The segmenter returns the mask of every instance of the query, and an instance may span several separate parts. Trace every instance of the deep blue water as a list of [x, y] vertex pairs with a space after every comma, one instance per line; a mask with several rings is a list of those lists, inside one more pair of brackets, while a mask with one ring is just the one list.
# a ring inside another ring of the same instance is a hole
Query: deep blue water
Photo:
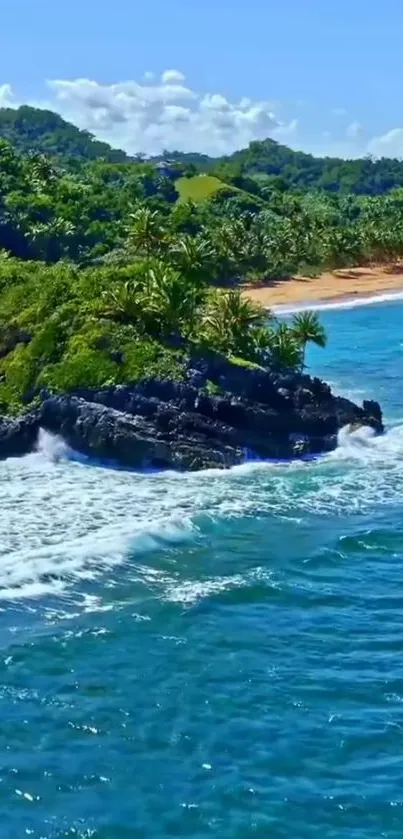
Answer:
[[395, 304], [326, 312], [322, 316], [329, 333], [329, 349], [310, 353], [311, 370], [326, 377], [339, 391], [357, 398], [376, 397], [382, 401], [390, 428], [386, 437], [374, 439], [362, 431], [350, 438], [342, 436], [339, 451], [313, 464], [249, 465], [225, 473], [138, 475], [68, 461], [63, 446], [45, 436], [38, 454], [0, 464], [0, 839], [81, 837], [111, 839], [178, 837], [235, 839], [403, 837], [403, 829], [403, 363], [402, 304]]

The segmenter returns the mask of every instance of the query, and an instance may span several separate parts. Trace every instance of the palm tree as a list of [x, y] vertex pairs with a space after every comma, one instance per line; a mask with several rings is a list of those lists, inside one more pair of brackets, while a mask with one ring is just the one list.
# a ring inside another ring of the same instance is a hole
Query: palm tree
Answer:
[[245, 252], [248, 248], [249, 234], [242, 220], [229, 218], [220, 223], [217, 227], [212, 230], [213, 242], [216, 251], [225, 271], [229, 271], [232, 274], [239, 274], [245, 257]]
[[252, 331], [254, 361], [264, 365], [267, 363], [273, 339], [273, 328], [267, 324], [263, 326], [255, 326]]
[[117, 284], [102, 293], [101, 315], [107, 317], [122, 323], [132, 323], [138, 321], [142, 315], [143, 289], [140, 283], [133, 280], [129, 280]]
[[67, 219], [58, 216], [49, 222], [34, 222], [29, 229], [29, 237], [34, 244], [40, 257], [50, 261], [55, 261], [59, 258], [68, 250], [69, 244], [69, 240], [73, 239], [75, 232], [75, 226]]
[[253, 353], [253, 333], [255, 329], [260, 329], [266, 325], [269, 315], [263, 308], [243, 296], [239, 290], [231, 290], [229, 291], [218, 291], [210, 297], [209, 305], [204, 317], [204, 324], [207, 339], [212, 341], [213, 345], [224, 352], [231, 352], [248, 357]]
[[176, 268], [186, 277], [196, 280], [206, 277], [213, 262], [214, 256], [214, 249], [210, 242], [205, 237], [199, 236], [192, 236], [188, 234], [184, 234], [174, 241], [169, 251]]
[[31, 168], [30, 177], [33, 188], [38, 191], [42, 191], [44, 187], [48, 188], [55, 185], [57, 178], [57, 174], [55, 169], [50, 161], [46, 156], [39, 153], [37, 153], [31, 156]]
[[305, 367], [305, 355], [307, 343], [311, 342], [321, 347], [325, 347], [327, 342], [327, 338], [325, 330], [320, 322], [317, 313], [310, 311], [303, 311], [293, 316], [292, 321], [291, 330], [294, 337], [301, 347], [302, 353], [301, 366]]
[[161, 216], [156, 210], [152, 210], [146, 206], [141, 206], [135, 212], [130, 214], [131, 224], [128, 233], [128, 245], [132, 247], [135, 252], [142, 252], [148, 257], [155, 253], [159, 253], [162, 244], [165, 237], [165, 230], [163, 226]]
[[270, 338], [270, 358], [273, 366], [278, 368], [294, 370], [301, 367], [302, 363], [303, 353], [302, 346], [294, 334], [292, 329], [282, 322], [277, 328], [272, 330]]
[[171, 267], [158, 262], [155, 267], [151, 268], [148, 272], [145, 291], [143, 297], [143, 303], [145, 314], [151, 318], [151, 324], [157, 327], [158, 331], [166, 336], [176, 332], [191, 334], [194, 328], [195, 320], [198, 309], [204, 297], [204, 289], [197, 286]]

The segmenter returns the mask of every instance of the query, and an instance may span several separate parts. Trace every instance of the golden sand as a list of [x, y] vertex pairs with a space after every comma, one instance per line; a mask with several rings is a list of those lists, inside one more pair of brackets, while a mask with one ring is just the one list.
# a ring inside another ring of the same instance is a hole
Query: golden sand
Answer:
[[244, 293], [250, 298], [266, 307], [302, 305], [323, 302], [340, 302], [356, 298], [363, 298], [379, 296], [389, 292], [403, 292], [403, 264], [395, 266], [357, 267], [324, 273], [315, 278], [296, 277], [286, 280], [275, 280], [253, 286], [245, 286]]

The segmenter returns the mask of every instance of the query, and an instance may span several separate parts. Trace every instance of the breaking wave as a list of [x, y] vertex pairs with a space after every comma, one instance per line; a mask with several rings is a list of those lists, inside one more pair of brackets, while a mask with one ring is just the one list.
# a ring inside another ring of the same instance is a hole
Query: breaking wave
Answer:
[[[378, 506], [397, 503], [403, 495], [403, 425], [399, 425], [377, 438], [370, 429], [362, 428], [350, 433], [346, 428], [340, 432], [338, 450], [314, 462], [273, 463], [251, 462], [227, 471], [213, 469], [197, 473], [167, 472], [148, 474], [112, 470], [74, 454], [61, 439], [42, 432], [37, 451], [21, 459], [10, 459], [0, 464], [0, 602], [49, 594], [61, 595], [82, 581], [96, 581], [116, 566], [132, 563], [137, 555], [169, 549], [182, 543], [199, 541], [226, 521], [261, 517], [296, 520], [310, 514], [322, 517], [362, 513]], [[173, 588], [166, 578], [167, 591]], [[214, 587], [222, 585], [215, 579]]]
[[278, 314], [282, 314], [286, 315], [307, 310], [316, 311], [327, 311], [346, 310], [386, 303], [391, 303], [398, 302], [403, 300], [403, 290], [398, 291], [391, 291], [373, 295], [355, 296], [337, 300], [308, 301], [297, 304], [287, 304], [271, 307]]

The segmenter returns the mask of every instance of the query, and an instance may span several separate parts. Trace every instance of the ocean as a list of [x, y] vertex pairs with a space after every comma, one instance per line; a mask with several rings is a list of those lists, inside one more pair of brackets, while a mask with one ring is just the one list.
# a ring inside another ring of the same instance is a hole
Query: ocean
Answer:
[[326, 310], [321, 315], [329, 337], [328, 349], [308, 351], [309, 371], [324, 377], [337, 391], [355, 399], [378, 398], [384, 409], [388, 433], [378, 439], [364, 428], [349, 436], [341, 432], [338, 450], [311, 463], [269, 464], [249, 463], [226, 472], [140, 474], [109, 469], [76, 457], [61, 441], [43, 434], [37, 453], [0, 463], [0, 839], [161, 839], [167, 837], [238, 839], [362, 839], [403, 836], [403, 302], [395, 302]]

